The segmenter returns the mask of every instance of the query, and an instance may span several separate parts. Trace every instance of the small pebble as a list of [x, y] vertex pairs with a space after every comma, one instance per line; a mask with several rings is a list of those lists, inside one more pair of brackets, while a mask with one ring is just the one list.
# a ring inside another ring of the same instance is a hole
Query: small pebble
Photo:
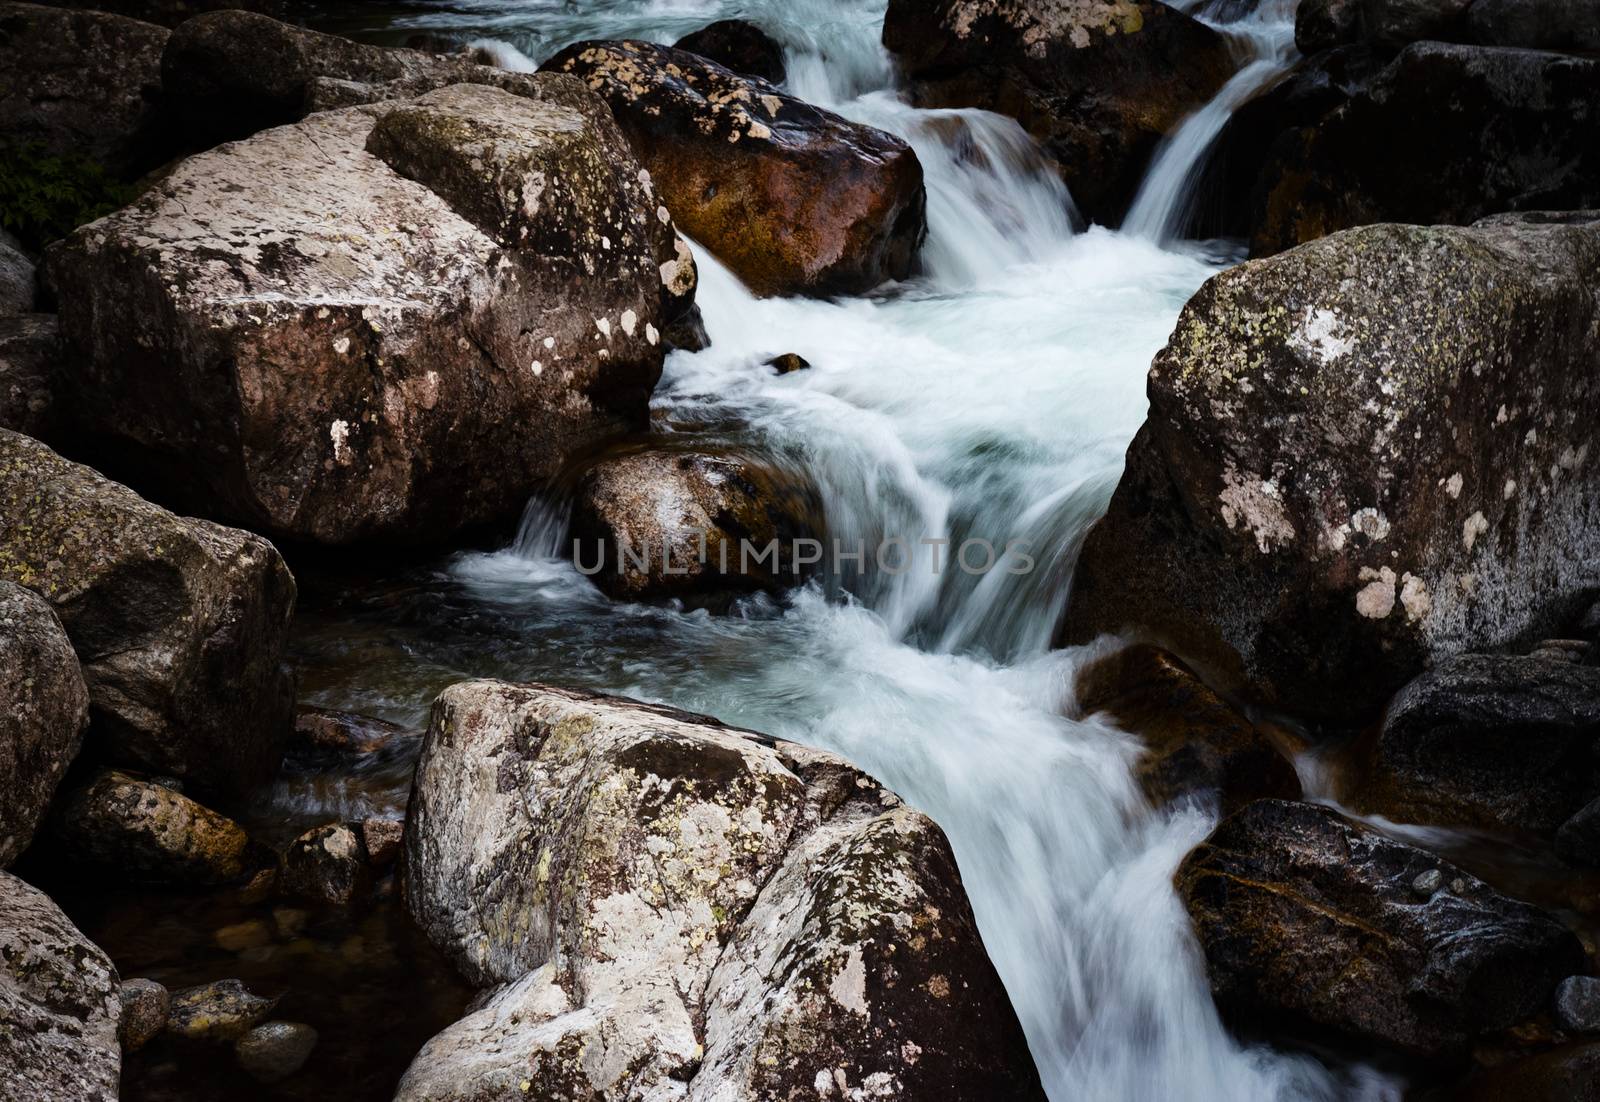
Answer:
[[165, 1028], [170, 1010], [170, 996], [164, 985], [149, 979], [135, 978], [123, 981], [120, 988], [122, 1012], [119, 1028], [119, 1035], [124, 1051], [130, 1053], [138, 1051]]
[[315, 1029], [302, 1023], [271, 1021], [253, 1028], [236, 1042], [235, 1051], [240, 1066], [254, 1078], [263, 1083], [274, 1083], [292, 1075], [303, 1067], [316, 1045], [319, 1038]]
[[1443, 875], [1440, 869], [1430, 869], [1418, 875], [1412, 883], [1413, 892], [1423, 898], [1429, 898], [1443, 886]]
[[1600, 979], [1588, 976], [1570, 976], [1557, 987], [1555, 998], [1555, 1009], [1557, 1020], [1563, 1028], [1571, 1031], [1589, 1033], [1600, 1032]]

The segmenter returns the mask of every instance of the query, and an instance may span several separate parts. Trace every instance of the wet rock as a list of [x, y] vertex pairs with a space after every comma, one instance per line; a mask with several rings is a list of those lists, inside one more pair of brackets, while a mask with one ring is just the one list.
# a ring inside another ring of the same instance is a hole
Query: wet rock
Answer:
[[137, 1052], [164, 1030], [170, 1013], [171, 999], [167, 988], [156, 981], [142, 978], [123, 981], [120, 988], [121, 1015], [119, 1029], [120, 1042], [125, 1053]]
[[1450, 1095], [1452, 1102], [1593, 1102], [1600, 1097], [1600, 1042], [1567, 1046], [1495, 1067], [1476, 1077]]
[[1356, 41], [1392, 51], [1423, 40], [1580, 52], [1600, 49], [1600, 21], [1590, 0], [1305, 0], [1297, 10], [1295, 33], [1297, 47], [1306, 54]]
[[57, 787], [80, 749], [88, 714], [88, 698], [79, 664], [64, 630], [49, 603], [25, 588], [0, 580], [0, 868], [9, 865], [28, 846]]
[[1301, 0], [1295, 11], [1295, 43], [1300, 52], [1308, 57], [1339, 46], [1356, 42], [1360, 37], [1358, 27], [1362, 0]]
[[69, 1099], [75, 1102], [114, 1102], [118, 1097], [121, 1056], [117, 1033], [121, 1009], [118, 974], [108, 957], [85, 937], [47, 896], [10, 874], [0, 870], [0, 1098], [23, 1100]]
[[228, 979], [172, 992], [167, 1032], [187, 1040], [219, 1043], [236, 1041], [268, 1017], [279, 1002], [278, 998], [263, 998], [253, 994], [238, 979]]
[[1562, 639], [1547, 639], [1539, 642], [1528, 652], [1528, 657], [1533, 659], [1578, 664], [1586, 664], [1594, 654], [1594, 646], [1586, 640]]
[[991, 0], [891, 0], [884, 25], [883, 42], [905, 68], [918, 103], [929, 107], [979, 107], [1015, 117], [1056, 161], [1079, 209], [1092, 221], [1116, 225], [1132, 201], [1157, 145], [1183, 118], [1209, 100], [1236, 68], [1224, 36], [1193, 18], [1155, 0], [1087, 0], [1070, 3], [1002, 3]]
[[675, 220], [689, 236], [723, 260], [756, 294], [856, 294], [911, 274], [926, 230], [923, 172], [912, 149], [897, 137], [847, 120], [799, 100], [758, 79], [743, 77], [697, 55], [645, 42], [588, 42], [573, 44], [546, 62], [542, 69], [579, 76], [608, 103]]
[[274, 546], [256, 535], [169, 513], [82, 465], [69, 462], [35, 440], [0, 429], [0, 512], [9, 522], [0, 529], [0, 576], [38, 592], [53, 604], [81, 663], [90, 698], [92, 728], [89, 745], [115, 761], [180, 776], [211, 790], [238, 793], [269, 780], [279, 764], [293, 706], [292, 679], [282, 662], [295, 593], [293, 580]]
[[360, 838], [369, 864], [376, 868], [383, 868], [392, 865], [399, 856], [403, 843], [404, 821], [400, 819], [374, 819], [362, 820], [359, 826]]
[[292, 1075], [303, 1067], [317, 1044], [319, 1034], [311, 1026], [300, 1023], [273, 1021], [256, 1026], [236, 1042], [235, 1049], [240, 1066], [253, 1078], [262, 1083], [276, 1083]]
[[1562, 858], [1573, 864], [1591, 866], [1600, 866], [1600, 797], [1596, 797], [1575, 813], [1557, 829], [1555, 840], [1555, 849]]
[[1487, 45], [1592, 53], [1600, 51], [1600, 15], [1590, 0], [1473, 0], [1466, 14], [1466, 37], [1471, 41]]
[[1123, 729], [1138, 736], [1147, 747], [1135, 767], [1136, 776], [1152, 804], [1160, 806], [1185, 797], [1218, 794], [1226, 811], [1258, 798], [1300, 798], [1300, 786], [1292, 765], [1251, 723], [1216, 695], [1178, 658], [1158, 648], [1143, 644], [1124, 648], [1093, 663], [1079, 674], [1076, 688], [1078, 705], [1083, 714], [1106, 713]]
[[174, 28], [197, 15], [219, 10], [234, 9], [272, 15], [281, 15], [286, 7], [284, 0], [93, 0], [92, 4], [83, 5], [101, 11], [108, 11], [165, 27]]
[[253, 867], [255, 855], [246, 833], [237, 823], [179, 793], [116, 771], [107, 771], [67, 798], [52, 821], [52, 835], [69, 857], [129, 880], [190, 885], [220, 884], [240, 879]]
[[971, 1099], [1042, 1097], [1015, 1017], [979, 941], [947, 844], [935, 825], [840, 759], [664, 708], [541, 687], [470, 681], [448, 689], [436, 702], [407, 823], [408, 904], [423, 929], [479, 986], [496, 988], [478, 1010], [431, 1040], [409, 1068], [396, 1096], [410, 1101], [448, 1098], [469, 1078], [483, 1094], [616, 1098], [685, 1092], [691, 1097], [788, 1098], [815, 1093], [817, 1082], [869, 1085], [889, 1097]]
[[1600, 979], [1589, 976], [1571, 976], [1561, 982], [1555, 992], [1555, 1010], [1558, 1023], [1565, 1029], [1582, 1033], [1600, 1032]]
[[1279, 143], [1264, 169], [1251, 240], [1251, 255], [1265, 255], [1348, 227], [1380, 222], [1467, 224], [1498, 211], [1582, 210], [1600, 206], [1600, 60], [1538, 51], [1421, 42], [1407, 48], [1362, 91], [1309, 127], [1294, 132]]
[[[666, 305], [693, 294], [676, 259], [667, 273], [660, 260], [682, 246], [603, 106], [569, 78], [538, 77], [542, 101], [477, 85], [457, 85], [402, 104], [328, 112], [191, 158], [134, 205], [83, 229], [51, 251], [78, 413], [124, 461], [172, 497], [293, 539], [340, 545], [363, 539], [439, 540], [458, 527], [511, 514], [577, 450], [646, 424], [648, 396], [660, 374]], [[219, 381], [212, 366], [225, 360], [232, 369]]]
[[306, 832], [292, 842], [283, 857], [279, 880], [282, 890], [292, 895], [334, 906], [348, 907], [362, 899], [371, 888], [371, 879], [362, 845], [357, 833], [345, 824], [328, 824]]
[[786, 79], [786, 65], [782, 47], [761, 29], [748, 21], [740, 19], [728, 19], [717, 21], [679, 40], [674, 47], [711, 60], [739, 75], [757, 78], [772, 84], [780, 84]]
[[811, 364], [807, 360], [795, 353], [785, 353], [766, 361], [765, 366], [773, 367], [777, 374], [782, 375], [811, 368]]
[[36, 297], [36, 284], [35, 267], [32, 261], [4, 236], [0, 236], [0, 318], [33, 311]]
[[295, 716], [289, 754], [300, 759], [332, 762], [383, 754], [395, 748], [397, 744], [416, 736], [401, 727], [372, 717], [344, 711], [302, 706]]
[[240, 953], [270, 944], [273, 939], [273, 932], [266, 922], [260, 919], [253, 919], [219, 928], [213, 935], [213, 941], [217, 947], [229, 952]]
[[1600, 579], [1600, 560], [1587, 551], [1600, 536], [1600, 483], [1589, 426], [1600, 413], [1600, 390], [1589, 367], [1600, 352], [1600, 303], [1589, 275], [1600, 260], [1600, 222], [1506, 216], [1470, 228], [1378, 226], [1351, 231], [1217, 275], [1191, 299], [1149, 375], [1150, 414], [1134, 441], [1107, 515], [1090, 531], [1077, 566], [1061, 639], [1083, 643], [1107, 631], [1160, 639], [1177, 651], [1283, 707], [1333, 723], [1370, 719], [1396, 690], [1428, 666], [1465, 650], [1507, 646], [1567, 624]]
[[0, 4], [0, 72], [7, 74], [0, 86], [0, 129], [9, 145], [38, 148], [50, 156], [72, 155], [104, 164], [129, 176], [155, 166], [168, 154], [162, 132], [160, 61], [169, 33], [166, 29], [113, 14], [7, 2]]
[[0, 317], [0, 427], [38, 438], [55, 434], [58, 420], [55, 396], [60, 358], [59, 332], [55, 314], [24, 314], [10, 317]]
[[[1212, 988], [1221, 1006], [1279, 1029], [1310, 1026], [1425, 1060], [1460, 1059], [1475, 1036], [1512, 1025], [1542, 1008], [1559, 981], [1583, 966], [1583, 948], [1559, 922], [1534, 907], [1506, 898], [1476, 879], [1431, 855], [1358, 826], [1324, 806], [1261, 800], [1232, 815], [1182, 863], [1175, 877], [1207, 959]], [[1421, 903], [1411, 891], [1417, 876], [1441, 868], [1448, 886]]]
[[576, 563], [603, 591], [617, 598], [661, 597], [732, 590], [779, 589], [801, 583], [821, 559], [821, 502], [817, 491], [802, 472], [742, 454], [686, 451], [657, 446], [611, 454], [588, 467], [577, 480], [570, 531]]
[[1466, 655], [1446, 660], [1402, 689], [1390, 706], [1378, 741], [1364, 798], [1370, 806], [1402, 821], [1454, 824], [1552, 833], [1600, 793], [1600, 669], [1533, 657], [1498, 655]]
[[691, 352], [698, 352], [710, 347], [710, 340], [700, 309], [696, 306], [665, 328], [662, 334], [663, 344], [669, 349], [679, 349]]

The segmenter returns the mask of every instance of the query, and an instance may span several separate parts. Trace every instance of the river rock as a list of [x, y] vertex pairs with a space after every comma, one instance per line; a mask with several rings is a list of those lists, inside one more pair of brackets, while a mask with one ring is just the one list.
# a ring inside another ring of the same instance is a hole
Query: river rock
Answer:
[[693, 53], [640, 41], [586, 41], [570, 46], [545, 63], [542, 70], [573, 73], [606, 100], [662, 195], [665, 208], [690, 237], [724, 261], [756, 294], [857, 294], [911, 274], [926, 230], [924, 173], [912, 149], [898, 138], [810, 105], [757, 78], [744, 77]]
[[1466, 13], [1467, 39], [1480, 44], [1591, 53], [1600, 52], [1600, 14], [1591, 0], [1473, 0]]
[[1187, 797], [1217, 795], [1228, 812], [1251, 800], [1272, 797], [1295, 799], [1302, 793], [1293, 766], [1247, 719], [1221, 699], [1178, 658], [1156, 647], [1141, 643], [1096, 660], [1078, 675], [1075, 694], [1082, 714], [1105, 713], [1121, 728], [1138, 736], [1145, 746], [1134, 771], [1146, 795], [1156, 807]]
[[457, 85], [402, 104], [328, 112], [189, 159], [136, 204], [80, 231], [51, 252], [80, 416], [171, 494], [276, 534], [329, 545], [376, 538], [437, 542], [459, 527], [511, 514], [576, 451], [612, 434], [642, 428], [663, 357], [659, 330], [681, 272], [660, 262], [681, 245], [621, 136], [594, 99], [568, 77], [543, 76], [544, 101], [476, 85]]
[[840, 759], [664, 708], [551, 688], [482, 681], [453, 685], [437, 700], [418, 769], [406, 834], [407, 901], [422, 929], [478, 986], [495, 989], [477, 1011], [429, 1041], [405, 1075], [397, 1097], [408, 1100], [455, 1098], [469, 1080], [478, 1096], [765, 1098], [811, 1097], [821, 1087], [888, 1097], [970, 1099], [1042, 1097], [1019, 1026], [982, 947], [947, 844], [933, 823]]
[[1210, 100], [1236, 68], [1224, 36], [1204, 24], [1156, 0], [1081, 0], [1042, 2], [1002, 0], [890, 0], [882, 40], [907, 71], [917, 103], [930, 107], [979, 107], [1015, 117], [1056, 161], [1079, 209], [1092, 221], [1116, 225], [1129, 207], [1158, 144], [1185, 117]]
[[1449, 1094], [1450, 1102], [1596, 1102], [1600, 1097], [1600, 1041], [1585, 1044], [1569, 1045], [1494, 1067], [1472, 1078], [1463, 1086]]
[[88, 715], [88, 698], [79, 663], [51, 605], [30, 590], [0, 580], [0, 867], [8, 866], [27, 848], [57, 787], [79, 750]]
[[95, 778], [88, 786], [68, 796], [53, 822], [53, 835], [69, 857], [129, 880], [190, 885], [222, 884], [237, 880], [253, 867], [254, 852], [245, 831], [234, 821], [171, 789], [116, 771], [108, 771]]
[[786, 77], [786, 65], [782, 47], [760, 28], [744, 19], [726, 19], [717, 21], [680, 39], [675, 45], [676, 49], [687, 51], [708, 59], [741, 76], [753, 77], [775, 85], [782, 83]]
[[53, 603], [80, 661], [91, 699], [91, 747], [120, 763], [177, 775], [213, 790], [239, 794], [269, 780], [280, 761], [293, 707], [292, 679], [282, 662], [295, 594], [294, 581], [273, 545], [249, 533], [171, 514], [82, 465], [69, 462], [35, 440], [0, 429], [0, 553], [0, 576], [34, 590]]
[[363, 846], [357, 833], [344, 823], [334, 823], [315, 828], [302, 834], [291, 843], [283, 856], [279, 880], [280, 888], [288, 894], [334, 906], [348, 907], [359, 901], [371, 887], [371, 879]]
[[1600, 49], [1600, 17], [1591, 0], [1303, 0], [1296, 12], [1295, 40], [1304, 55], [1356, 41], [1392, 51], [1422, 40], [1582, 52]]
[[271, 1015], [280, 999], [264, 998], [251, 993], [238, 979], [228, 979], [172, 992], [167, 1032], [182, 1039], [215, 1043], [236, 1041]]
[[365, 715], [332, 709], [305, 706], [298, 710], [295, 717], [289, 750], [291, 756], [310, 761], [333, 763], [385, 753], [400, 743], [417, 736], [397, 725]]
[[[664, 597], [730, 590], [780, 589], [803, 581], [816, 567], [803, 561], [812, 547], [796, 548], [796, 540], [816, 540], [822, 530], [820, 495], [803, 473], [741, 454], [696, 452], [657, 447], [611, 455], [589, 466], [578, 479], [570, 530], [576, 562], [604, 592], [619, 598]], [[814, 547], [820, 560], [822, 544]]]
[[22, 314], [0, 318], [0, 427], [35, 437], [51, 436], [55, 433], [58, 418], [55, 396], [60, 363], [60, 340], [56, 316], [49, 314]]
[[264, 1083], [276, 1083], [292, 1075], [303, 1067], [317, 1044], [318, 1034], [313, 1027], [300, 1023], [274, 1021], [264, 1023], [252, 1029], [235, 1043], [235, 1052], [240, 1065], [252, 1078]]
[[[1438, 858], [1357, 825], [1324, 806], [1269, 800], [1251, 804], [1228, 818], [1182, 863], [1175, 877], [1207, 959], [1212, 988], [1221, 1006], [1279, 1029], [1309, 1026], [1428, 1061], [1463, 1057], [1474, 1036], [1511, 1026], [1542, 1008], [1559, 981], [1584, 967], [1579, 941], [1551, 916], [1505, 896]], [[1441, 870], [1444, 887], [1421, 900], [1410, 887], [1423, 871]]]
[[0, 115], [0, 129], [9, 144], [37, 147], [49, 155], [87, 158], [120, 173], [135, 174], [159, 163], [167, 153], [161, 99], [161, 58], [169, 33], [166, 29], [114, 14], [0, 1]]
[[1079, 643], [1118, 629], [1163, 641], [1176, 651], [1288, 710], [1333, 723], [1368, 719], [1406, 681], [1453, 654], [1539, 638], [1572, 621], [1600, 581], [1600, 560], [1590, 552], [1600, 534], [1600, 487], [1591, 427], [1600, 413], [1600, 391], [1592, 367], [1600, 353], [1600, 299], [1591, 275], [1600, 259], [1600, 222], [1532, 216], [1491, 220], [1470, 228], [1378, 226], [1351, 231], [1221, 273], [1192, 297], [1149, 375], [1150, 416], [1135, 438], [1108, 512], [1089, 533], [1076, 569], [1062, 639]]
[[14, 242], [0, 234], [0, 319], [33, 311], [36, 297], [36, 275], [34, 263], [16, 247]]
[[140, 1050], [164, 1030], [170, 1013], [171, 997], [165, 986], [153, 980], [141, 978], [123, 981], [120, 988], [121, 1014], [119, 1029], [119, 1037], [124, 1052], [131, 1053]]
[[1458, 824], [1550, 834], [1600, 794], [1600, 669], [1533, 657], [1471, 654], [1448, 659], [1407, 685], [1391, 702], [1380, 734], [1364, 799], [1374, 808], [1400, 821]]
[[114, 1102], [118, 1097], [121, 1060], [117, 1029], [121, 1013], [118, 973], [107, 956], [86, 938], [46, 895], [10, 874], [0, 870], [0, 1097], [18, 1102], [44, 1100], [67, 1102]]
[[369, 818], [360, 822], [358, 829], [363, 849], [369, 864], [376, 868], [384, 868], [396, 863], [403, 846], [404, 823], [402, 819]]
[[1265, 255], [1347, 227], [1385, 221], [1465, 224], [1496, 212], [1600, 208], [1600, 60], [1539, 51], [1420, 42], [1407, 48], [1364, 89], [1310, 127], [1295, 131], [1279, 144], [1264, 170], [1251, 237], [1251, 255]]
[[1562, 981], [1555, 992], [1555, 1011], [1557, 1020], [1562, 1028], [1575, 1032], [1590, 1033], [1600, 1032], [1600, 979], [1585, 975], [1570, 977]]

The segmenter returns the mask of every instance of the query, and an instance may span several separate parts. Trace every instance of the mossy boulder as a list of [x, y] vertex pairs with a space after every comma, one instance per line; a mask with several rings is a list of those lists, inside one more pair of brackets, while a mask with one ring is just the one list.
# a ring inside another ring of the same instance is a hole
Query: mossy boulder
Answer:
[[982, 947], [946, 841], [935, 825], [840, 759], [664, 708], [539, 686], [480, 681], [454, 685], [437, 700], [418, 770], [406, 832], [407, 901], [422, 929], [481, 987], [496, 988], [477, 1010], [424, 1046], [400, 1085], [399, 1099], [455, 1099], [464, 1081], [482, 1098], [516, 1095], [625, 1099], [659, 1092], [709, 1097], [795, 1097], [822, 1082], [870, 1085], [886, 1096], [974, 1099], [1043, 1097], [1016, 1018]]
[[1211, 670], [1225, 690], [1243, 686], [1291, 713], [1338, 724], [1370, 720], [1396, 690], [1427, 667], [1455, 654], [1551, 637], [1580, 614], [1600, 584], [1600, 472], [1591, 429], [1600, 413], [1600, 301], [1591, 275], [1600, 261], [1600, 224], [1585, 216], [1506, 216], [1470, 228], [1377, 226], [1348, 231], [1215, 276], [1190, 300], [1149, 375], [1150, 414], [1129, 449], [1126, 469], [1105, 516], [1090, 531], [1078, 563], [1061, 639], [1077, 643], [1117, 630], [1160, 643]]
[[170, 788], [118, 771], [106, 771], [64, 799], [53, 819], [52, 838], [65, 857], [125, 881], [195, 886], [221, 884], [238, 880], [253, 869], [257, 854], [245, 831], [231, 819]]
[[546, 62], [541, 71], [573, 74], [604, 98], [660, 192], [667, 211], [691, 238], [712, 252], [758, 294], [854, 294], [911, 274], [926, 230], [924, 174], [914, 152], [901, 139], [798, 100], [759, 78], [742, 76], [694, 53], [641, 41], [585, 41], [572, 45]]

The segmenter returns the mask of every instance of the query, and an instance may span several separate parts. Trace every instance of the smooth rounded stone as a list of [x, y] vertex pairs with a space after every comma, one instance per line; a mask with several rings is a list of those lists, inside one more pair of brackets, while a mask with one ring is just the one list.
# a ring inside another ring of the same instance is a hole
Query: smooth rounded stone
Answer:
[[52, 836], [67, 856], [127, 880], [188, 885], [220, 884], [238, 880], [251, 870], [255, 853], [246, 832], [234, 821], [175, 791], [117, 771], [105, 771], [85, 787], [68, 795], [51, 820]]
[[[1584, 966], [1584, 951], [1575, 937], [1550, 914], [1511, 899], [1431, 854], [1388, 839], [1321, 806], [1265, 799], [1249, 805], [1223, 821], [1181, 864], [1174, 878], [1206, 957], [1213, 991], [1221, 1007], [1282, 1032], [1311, 1027], [1428, 1062], [1461, 1060], [1477, 1036], [1506, 1028], [1541, 1010], [1560, 981]], [[1420, 902], [1412, 888], [1422, 874], [1436, 869], [1451, 887]]]
[[584, 41], [568, 47], [543, 64], [541, 71], [570, 73], [582, 79], [607, 102], [676, 222], [692, 239], [712, 252], [758, 295], [855, 295], [912, 274], [926, 230], [924, 171], [909, 145], [893, 135], [856, 123], [792, 97], [765, 81], [740, 75], [695, 54], [642, 41]]
[[1441, 869], [1429, 869], [1417, 875], [1412, 882], [1412, 891], [1420, 898], [1429, 898], [1444, 886], [1444, 875]]
[[1600, 979], [1585, 975], [1567, 977], [1556, 989], [1554, 1005], [1557, 1020], [1562, 1028], [1575, 1032], [1586, 1033], [1600, 1032]]
[[282, 859], [279, 881], [281, 889], [287, 894], [334, 906], [348, 907], [362, 899], [371, 888], [371, 878], [362, 844], [356, 832], [341, 822], [315, 828], [301, 835], [290, 844]]
[[0, 868], [11, 864], [28, 846], [58, 786], [79, 751], [88, 717], [88, 696], [76, 655], [51, 605], [29, 589], [0, 580]]
[[9, 873], [0, 870], [0, 1098], [17, 1102], [56, 1100], [76, 1102], [114, 1102], [118, 1097], [121, 1056], [118, 1033], [121, 1010], [118, 973], [107, 956], [84, 936], [46, 895]]
[[170, 155], [161, 100], [161, 56], [169, 35], [167, 29], [106, 12], [8, 2], [0, 3], [0, 71], [8, 75], [0, 87], [0, 124], [10, 144], [41, 147], [48, 155], [87, 158], [130, 176], [154, 167]]
[[0, 577], [38, 592], [53, 604], [78, 656], [88, 689], [95, 750], [113, 761], [182, 777], [216, 793], [243, 794], [270, 780], [279, 765], [293, 707], [293, 680], [283, 661], [295, 596], [295, 584], [277, 550], [260, 536], [167, 512], [85, 466], [67, 461], [36, 440], [0, 429], [0, 540]]
[[[66, 382], [78, 415], [122, 464], [172, 499], [281, 537], [333, 545], [380, 539], [435, 543], [462, 526], [512, 515], [577, 452], [648, 423], [648, 399], [663, 366], [660, 329], [693, 298], [693, 260], [604, 106], [571, 78], [545, 74], [520, 96], [482, 85], [458, 85], [394, 104], [328, 111], [189, 158], [137, 202], [75, 233], [48, 253], [70, 349]], [[212, 368], [225, 360], [233, 367], [220, 381]]]
[[786, 65], [782, 47], [765, 32], [749, 21], [740, 19], [727, 19], [717, 21], [679, 40], [674, 47], [711, 60], [739, 75], [757, 78], [772, 84], [780, 84], [786, 79]]
[[840, 759], [670, 709], [553, 688], [479, 681], [452, 685], [435, 703], [406, 824], [407, 904], [422, 929], [485, 993], [471, 1014], [424, 1045], [396, 1092], [405, 1101], [456, 1098], [467, 1081], [481, 1097], [812, 1098], [816, 1082], [870, 1084], [886, 1098], [1042, 1099], [1037, 1076], [1006, 994], [985, 955], [947, 843], [933, 823]]
[[777, 590], [801, 584], [825, 555], [821, 498], [808, 476], [791, 465], [734, 452], [700, 452], [657, 445], [635, 448], [605, 456], [584, 469], [576, 481], [570, 527], [571, 550], [580, 570], [610, 596], [629, 599], [746, 590]]
[[369, 863], [376, 868], [384, 868], [393, 864], [399, 856], [403, 841], [404, 821], [400, 819], [383, 819], [374, 818], [361, 821], [359, 831], [363, 847]]
[[280, 937], [287, 940], [294, 940], [302, 935], [310, 918], [310, 913], [302, 909], [289, 907], [275, 907], [272, 912], [275, 929]]
[[123, 981], [120, 988], [121, 1012], [119, 1035], [123, 1051], [130, 1054], [141, 1049], [165, 1029], [171, 1009], [171, 997], [166, 987], [153, 980], [141, 978]]
[[1257, 798], [1299, 798], [1302, 789], [1292, 765], [1249, 721], [1215, 694], [1177, 657], [1152, 645], [1138, 644], [1100, 658], [1078, 673], [1075, 689], [1078, 708], [1084, 716], [1102, 713], [1146, 744], [1134, 772], [1149, 801], [1157, 807], [1187, 797], [1218, 795], [1227, 812]]
[[1456, 824], [1550, 834], [1600, 794], [1600, 669], [1530, 656], [1465, 655], [1444, 661], [1403, 688], [1388, 708], [1360, 799], [1363, 805], [1402, 821]]
[[262, 1083], [275, 1083], [287, 1078], [301, 1069], [309, 1058], [318, 1041], [317, 1031], [311, 1026], [300, 1023], [273, 1021], [256, 1026], [236, 1042], [235, 1049], [240, 1066], [253, 1078]]
[[345, 764], [354, 759], [388, 756], [402, 751], [405, 745], [414, 742], [416, 734], [397, 725], [364, 715], [331, 709], [301, 707], [295, 717], [287, 754], [290, 758], [309, 764]]
[[765, 366], [773, 367], [777, 374], [783, 375], [810, 368], [811, 364], [806, 359], [795, 353], [784, 353], [766, 361]]
[[1189, 301], [1148, 376], [1149, 409], [1106, 514], [1085, 538], [1058, 643], [1086, 643], [1105, 633], [1156, 639], [1214, 673], [1223, 691], [1246, 690], [1280, 709], [1333, 725], [1370, 721], [1400, 686], [1452, 655], [1550, 635], [1571, 620], [1600, 583], [1600, 453], [1592, 446], [1600, 399], [1591, 366], [1600, 355], [1600, 300], [1591, 275], [1600, 261], [1600, 221], [1530, 214], [1492, 219], [1469, 228], [1383, 225], [1348, 231], [1214, 276]]
[[1224, 35], [1157, 0], [1086, 0], [1063, 3], [996, 3], [991, 0], [890, 0], [883, 28], [883, 42], [905, 68], [917, 104], [928, 107], [979, 107], [1015, 117], [1041, 144], [1058, 167], [1080, 212], [1093, 223], [1117, 225], [1134, 198], [1158, 145], [1183, 119], [1209, 101], [1236, 68]]
[[0, 318], [33, 312], [36, 295], [36, 276], [34, 263], [17, 248], [12, 241], [0, 239]]
[[167, 1032], [185, 1040], [219, 1043], [234, 1042], [270, 1016], [280, 1000], [276, 998], [263, 998], [253, 994], [238, 979], [227, 979], [203, 985], [172, 991]]
[[237, 953], [267, 945], [273, 940], [272, 930], [266, 922], [260, 919], [253, 919], [219, 928], [213, 933], [213, 941], [217, 947], [229, 952]]
[[1257, 213], [1250, 230], [1251, 255], [1264, 256], [1351, 226], [1385, 222], [1464, 225], [1500, 211], [1588, 211], [1600, 207], [1600, 58], [1527, 50], [1424, 41], [1407, 47], [1362, 90], [1321, 118], [1277, 140], [1251, 202]]
[[9, 429], [34, 437], [55, 436], [59, 420], [55, 397], [60, 366], [60, 338], [56, 315], [51, 314], [22, 314], [0, 318], [0, 429]]

